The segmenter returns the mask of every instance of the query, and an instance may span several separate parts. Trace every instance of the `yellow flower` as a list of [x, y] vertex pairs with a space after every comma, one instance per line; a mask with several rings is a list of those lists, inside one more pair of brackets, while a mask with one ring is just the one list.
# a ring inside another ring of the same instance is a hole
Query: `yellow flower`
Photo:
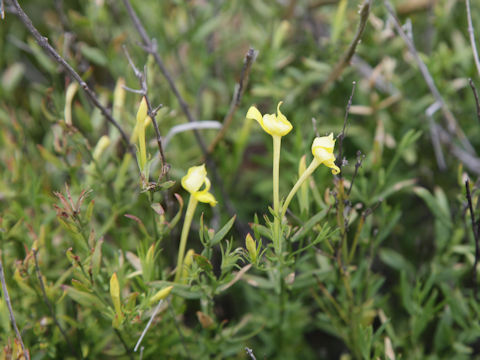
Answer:
[[333, 153], [335, 142], [333, 138], [333, 132], [328, 136], [318, 137], [314, 139], [312, 146], [312, 153], [316, 160], [321, 164], [323, 164], [332, 169], [332, 174], [336, 175], [341, 171], [335, 164], [335, 157]]
[[[202, 165], [191, 167], [181, 181], [182, 187], [190, 193], [196, 200], [200, 202], [209, 203], [212, 207], [216, 205], [217, 202], [213, 195], [209, 191], [211, 185], [210, 181], [206, 175], [207, 175], [205, 164]], [[199, 190], [203, 185], [205, 185], [204, 190]]]
[[247, 113], [246, 118], [256, 120], [261, 126], [264, 131], [273, 136], [277, 136], [281, 137], [286, 135], [291, 131], [293, 127], [286, 117], [281, 113], [280, 108], [282, 102], [279, 102], [277, 108], [277, 115], [273, 114], [266, 114], [262, 116], [259, 110], [255, 107], [251, 106]]

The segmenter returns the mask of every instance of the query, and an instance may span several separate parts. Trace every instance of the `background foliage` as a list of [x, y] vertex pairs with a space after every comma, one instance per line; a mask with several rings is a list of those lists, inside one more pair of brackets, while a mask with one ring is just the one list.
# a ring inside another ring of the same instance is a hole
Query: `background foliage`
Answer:
[[[189, 167], [205, 161], [191, 131], [181, 132], [164, 145], [169, 171], [163, 178], [153, 126], [147, 128], [147, 146], [151, 157], [150, 180], [160, 184], [153, 192], [144, 189], [137, 166], [115, 131], [79, 88], [70, 100], [65, 96], [72, 80], [46, 55], [6, 3], [6, 14], [0, 25], [0, 198], [1, 258], [17, 324], [32, 359], [113, 358], [248, 358], [246, 346], [259, 358], [308, 359], [480, 359], [480, 311], [473, 274], [475, 243], [465, 196], [465, 180], [469, 178], [474, 211], [478, 203], [479, 157], [458, 152], [461, 138], [449, 134], [440, 110], [430, 118], [425, 110], [436, 102], [404, 40], [398, 36], [383, 2], [374, 0], [366, 27], [352, 62], [330, 86], [323, 87], [357, 31], [359, 1], [131, 1], [142, 23], [156, 41], [160, 55], [196, 120], [222, 120], [228, 111], [248, 48], [259, 51], [232, 125], [211, 156], [218, 174], [210, 176], [218, 207], [200, 206], [194, 219], [187, 246], [195, 251], [185, 283], [175, 285], [143, 340], [141, 355], [132, 351], [156, 305], [151, 298], [172, 281], [187, 194], [178, 182]], [[138, 69], [146, 65], [149, 98], [153, 105], [164, 104], [157, 117], [161, 134], [165, 136], [174, 126], [187, 122], [176, 97], [151, 56], [139, 45], [140, 39], [121, 1], [34, 1], [20, 3], [37, 28], [95, 91], [130, 137], [141, 95], [119, 90], [122, 79], [130, 89], [140, 85], [121, 47], [125, 45]], [[399, 0], [393, 4], [411, 36], [437, 87], [474, 149], [480, 150], [480, 125], [468, 79], [480, 85], [468, 36], [465, 2], [454, 0], [422, 1]], [[278, 100], [295, 129], [282, 142], [280, 189], [284, 197], [297, 179], [300, 158], [306, 153], [308, 164], [314, 134], [341, 133], [353, 81], [357, 82], [342, 148], [345, 159], [341, 177], [333, 177], [325, 167], [316, 171], [303, 195], [293, 200], [285, 224], [287, 252], [277, 259], [271, 250], [267, 217], [271, 218], [271, 139], [255, 124], [248, 128], [244, 116], [253, 103], [264, 113], [273, 113]], [[21, 358], [3, 293], [0, 300], [1, 358]], [[245, 249], [245, 229], [250, 231], [260, 251], [255, 261]], [[101, 135], [109, 135], [112, 143], [100, 154], [93, 154]], [[117, 308], [111, 282], [114, 272], [119, 283], [121, 304]], [[480, 7], [473, 1], [473, 23], [480, 38]], [[219, 130], [199, 131], [208, 145]], [[438, 139], [443, 155], [435, 154], [434, 145]], [[70, 107], [72, 126], [67, 122]]]

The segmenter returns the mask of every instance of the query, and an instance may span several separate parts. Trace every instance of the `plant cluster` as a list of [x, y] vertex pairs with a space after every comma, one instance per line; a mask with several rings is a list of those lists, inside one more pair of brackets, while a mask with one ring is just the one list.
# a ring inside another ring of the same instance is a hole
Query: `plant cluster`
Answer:
[[286, 1], [184, 1], [96, 0], [67, 2], [0, 0], [0, 283], [0, 359], [446, 359], [480, 359], [479, 283], [480, 195], [480, 108], [476, 87], [480, 82], [475, 40], [480, 24], [478, 3], [452, 1], [310, 0]]

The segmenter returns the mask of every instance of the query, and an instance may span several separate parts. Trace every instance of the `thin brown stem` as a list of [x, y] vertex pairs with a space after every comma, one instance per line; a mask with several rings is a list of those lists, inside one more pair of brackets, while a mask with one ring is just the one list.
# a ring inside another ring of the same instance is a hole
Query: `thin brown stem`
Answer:
[[348, 117], [352, 103], [352, 101], [355, 91], [356, 87], [356, 83], [355, 80], [352, 84], [352, 91], [347, 103], [345, 112], [343, 125], [342, 132], [337, 136], [338, 142], [339, 154], [336, 163], [340, 170], [339, 177], [343, 176], [341, 171], [343, 163], [343, 142], [345, 135], [345, 133]]
[[440, 108], [440, 104], [437, 102], [435, 102], [426, 109], [425, 113], [429, 122], [430, 134], [431, 139], [436, 160], [438, 166], [441, 171], [447, 170], [447, 167], [441, 145], [439, 135], [437, 129], [433, 116], [438, 109]]
[[21, 21], [33, 36], [41, 48], [56, 62], [63, 67], [63, 68], [74, 80], [78, 82], [94, 106], [98, 108], [107, 120], [109, 122], [118, 130], [122, 138], [130, 153], [135, 157], [135, 153], [134, 149], [130, 143], [129, 139], [121, 126], [113, 117], [108, 109], [103, 106], [93, 91], [82, 78], [65, 59], [61, 57], [57, 51], [50, 45], [47, 38], [41, 35], [39, 31], [36, 29], [31, 20], [21, 7], [17, 0], [10, 0], [16, 11], [16, 14]]
[[[141, 38], [145, 50], [154, 57], [156, 63], [165, 79], [166, 79], [180, 106], [186, 117], [189, 122], [194, 122], [195, 118], [191, 112], [186, 102], [183, 98], [174, 82], [172, 77], [166, 68], [158, 52], [156, 41], [149, 37], [142, 23], [138, 17], [129, 0], [123, 0], [124, 5], [133, 23]], [[204, 156], [208, 156], [208, 150], [202, 137], [197, 129], [192, 130], [197, 142]]]
[[477, 116], [479, 123], [480, 121], [480, 103], [478, 93], [475, 85], [472, 80], [473, 79], [469, 79], [469, 83], [473, 93], [475, 99]]
[[24, 355], [27, 360], [30, 360], [30, 356], [28, 351], [25, 346], [16, 322], [14, 315], [12, 306], [7, 287], [2, 262], [0, 257], [0, 280], [2, 287], [3, 296], [9, 312], [10, 320], [14, 329], [16, 336], [19, 341]]
[[460, 140], [465, 150], [471, 154], [475, 154], [475, 151], [463, 131], [459, 126], [458, 123], [453, 114], [447, 106], [438, 90], [432, 77], [426, 65], [420, 57], [412, 40], [405, 32], [402, 27], [393, 7], [388, 0], [384, 0], [385, 5], [393, 21], [394, 27], [407, 46], [410, 52], [414, 58], [427, 85], [435, 99], [441, 106], [442, 112], [447, 122], [447, 128], [450, 133], [455, 133]]
[[[179, 91], [174, 82], [172, 77], [166, 68], [158, 52], [156, 41], [150, 38], [132, 6], [129, 0], [123, 0], [124, 5], [134, 25], [142, 40], [143, 46], [146, 51], [153, 56], [164, 77], [168, 83], [188, 121], [192, 123], [196, 121], [187, 104], [179, 92]], [[216, 165], [210, 155], [203, 139], [197, 129], [193, 130], [197, 142], [203, 154], [208, 169], [212, 171], [214, 183], [217, 186], [222, 196], [225, 207], [230, 216], [237, 214], [224, 188], [222, 180], [219, 175]], [[246, 234], [249, 230], [248, 226], [239, 221], [235, 221], [235, 226], [242, 234]]]
[[334, 81], [339, 78], [343, 71], [349, 64], [352, 58], [361, 39], [367, 23], [369, 17], [371, 6], [373, 0], [365, 0], [362, 5], [360, 11], [360, 18], [356, 33], [352, 41], [346, 51], [342, 55], [340, 59], [335, 66], [332, 71], [330, 75], [327, 79], [323, 85], [321, 89], [321, 93], [326, 92]]
[[358, 173], [359, 168], [360, 168], [364, 158], [365, 158], [365, 155], [362, 154], [360, 150], [358, 150], [357, 153], [357, 160], [355, 166], [355, 170], [351, 180], [349, 188], [347, 192], [347, 196], [349, 196], [353, 187], [354, 182]]
[[77, 358], [83, 358], [78, 355], [76, 351], [73, 347], [68, 338], [67, 334], [59, 322], [52, 305], [48, 298], [46, 293], [45, 286], [41, 272], [39, 267], [37, 255], [37, 249], [32, 249], [35, 265], [36, 274], [39, 281], [40, 287], [42, 294], [43, 299], [48, 308], [51, 315], [56, 325], [64, 338], [67, 345], [70, 350], [74, 353]]
[[239, 81], [236, 85], [229, 110], [223, 121], [223, 126], [214, 139], [208, 148], [208, 152], [210, 155], [221, 140], [225, 135], [233, 120], [234, 115], [238, 108], [240, 104], [243, 94], [248, 83], [249, 75], [253, 64], [257, 55], [259, 53], [252, 48], [250, 48], [247, 53], [244, 60], [244, 64], [241, 72]]
[[475, 215], [473, 210], [472, 199], [470, 191], [470, 186], [468, 178], [465, 182], [466, 196], [470, 213], [471, 222], [475, 245], [475, 255], [473, 269], [473, 286], [474, 296], [476, 300], [478, 300], [477, 287], [477, 266], [479, 258], [480, 252], [479, 243], [479, 239], [480, 235], [479, 230], [480, 225], [475, 221]]
[[166, 166], [165, 154], [164, 153], [161, 134], [156, 119], [157, 112], [161, 109], [163, 105], [161, 104], [154, 108], [152, 106], [150, 100], [148, 96], [148, 87], [146, 67], [145, 67], [143, 73], [136, 67], [127, 50], [124, 45], [123, 49], [129, 63], [133, 70], [135, 75], [140, 83], [141, 90], [133, 92], [138, 93], [144, 97], [146, 101], [148, 110], [148, 114], [152, 120], [152, 121], [156, 135], [157, 145], [158, 145], [161, 163], [161, 175], [168, 173], [168, 166]]
[[472, 21], [470, 4], [470, 0], [466, 0], [467, 19], [468, 23], [468, 28], [469, 36], [473, 54], [474, 60], [479, 77], [480, 75], [480, 62], [476, 44], [473, 25]]
[[472, 155], [464, 150], [459, 146], [456, 145], [449, 133], [445, 130], [438, 124], [434, 124], [435, 128], [435, 131], [439, 138], [441, 142], [445, 144], [448, 148], [449, 152], [465, 165], [465, 167], [474, 173], [480, 176], [480, 159], [476, 156]]

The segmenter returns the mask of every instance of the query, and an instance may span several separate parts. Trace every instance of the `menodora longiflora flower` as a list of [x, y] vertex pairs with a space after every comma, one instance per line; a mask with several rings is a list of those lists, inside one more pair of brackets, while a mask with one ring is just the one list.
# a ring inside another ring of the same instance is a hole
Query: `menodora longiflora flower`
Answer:
[[279, 102], [277, 106], [277, 114], [268, 114], [262, 115], [256, 107], [251, 106], [247, 113], [246, 118], [255, 120], [259, 123], [263, 130], [272, 136], [273, 140], [273, 207], [276, 214], [274, 221], [273, 240], [275, 249], [278, 255], [281, 251], [281, 243], [280, 224], [278, 216], [280, 211], [279, 188], [279, 166], [280, 160], [281, 138], [286, 135], [292, 130], [293, 126], [287, 119], [279, 109], [283, 102]]
[[333, 132], [329, 136], [317, 137], [313, 141], [311, 149], [313, 156], [313, 160], [298, 180], [290, 192], [287, 197], [282, 208], [281, 216], [284, 216], [293, 197], [301, 186], [315, 170], [316, 168], [322, 164], [330, 168], [334, 175], [338, 174], [340, 171], [339, 167], [335, 163], [335, 157], [333, 153], [335, 142], [333, 138]]
[[190, 193], [189, 203], [188, 203], [181, 235], [180, 243], [177, 262], [177, 267], [175, 277], [175, 282], [179, 282], [181, 280], [183, 272], [183, 264], [184, 256], [188, 235], [195, 210], [198, 202], [209, 203], [212, 207], [216, 206], [217, 202], [214, 196], [209, 192], [211, 184], [207, 176], [207, 172], [204, 163], [203, 165], [191, 167], [181, 181], [182, 187]]

